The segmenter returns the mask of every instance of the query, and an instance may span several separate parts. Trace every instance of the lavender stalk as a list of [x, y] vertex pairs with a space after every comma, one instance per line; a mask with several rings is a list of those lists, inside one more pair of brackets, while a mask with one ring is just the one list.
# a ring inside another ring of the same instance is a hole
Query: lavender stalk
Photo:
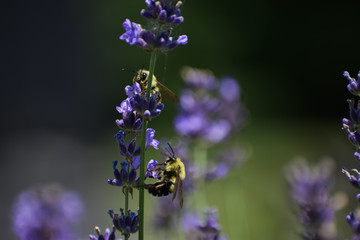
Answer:
[[[140, 240], [144, 239], [144, 204], [144, 189], [145, 167], [145, 155], [146, 135], [146, 131], [148, 123], [148, 119], [143, 122], [141, 133], [142, 140], [141, 143], [141, 147], [140, 168], [140, 178], [139, 199], [139, 222], [140, 226], [139, 231], [139, 238]], [[154, 73], [156, 61], [156, 53], [155, 51], [151, 54], [149, 72], [149, 76], [146, 93], [146, 98], [149, 102], [150, 100], [150, 90], [152, 85], [152, 81]]]

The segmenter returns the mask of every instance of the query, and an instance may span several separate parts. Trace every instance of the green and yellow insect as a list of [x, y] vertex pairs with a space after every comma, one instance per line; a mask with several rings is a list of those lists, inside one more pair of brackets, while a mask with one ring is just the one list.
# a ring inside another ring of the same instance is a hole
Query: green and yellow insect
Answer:
[[[175, 93], [162, 84], [156, 79], [155, 75], [153, 75], [151, 89], [151, 93], [155, 98], [157, 102], [157, 103], [161, 103], [162, 98], [163, 99], [168, 100], [178, 104], [179, 100]], [[149, 76], [149, 70], [139, 69], [133, 79], [133, 83], [138, 82], [140, 85], [142, 92], [145, 93], [147, 89], [148, 80]]]

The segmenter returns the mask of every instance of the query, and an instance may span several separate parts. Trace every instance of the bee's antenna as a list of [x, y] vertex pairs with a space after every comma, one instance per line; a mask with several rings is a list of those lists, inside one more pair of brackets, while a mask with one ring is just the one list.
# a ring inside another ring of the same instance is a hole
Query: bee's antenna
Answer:
[[[170, 149], [172, 154], [172, 158], [175, 158], [175, 154], [173, 149], [169, 143], [167, 143]], [[170, 154], [170, 151], [169, 152]]]

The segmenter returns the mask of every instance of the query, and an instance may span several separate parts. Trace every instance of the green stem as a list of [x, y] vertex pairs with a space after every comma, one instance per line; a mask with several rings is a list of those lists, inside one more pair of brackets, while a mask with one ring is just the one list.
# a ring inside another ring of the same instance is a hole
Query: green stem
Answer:
[[[144, 187], [145, 167], [146, 169], [145, 162], [145, 151], [146, 137], [146, 133], [148, 121], [143, 120], [143, 122], [141, 132], [141, 139], [140, 172], [140, 176], [139, 197], [139, 240], [143, 240], [144, 238]], [[149, 74], [149, 75], [146, 93], [146, 99], [149, 100], [152, 83], [152, 81], [154, 73], [156, 61], [156, 51], [152, 52], [150, 59]]]
[[[125, 214], [127, 214], [129, 207], [129, 190], [126, 186], [125, 191]], [[128, 163], [127, 167], [127, 171], [129, 175], [130, 164], [131, 163]], [[125, 238], [125, 240], [128, 240], [128, 236], [124, 236]]]

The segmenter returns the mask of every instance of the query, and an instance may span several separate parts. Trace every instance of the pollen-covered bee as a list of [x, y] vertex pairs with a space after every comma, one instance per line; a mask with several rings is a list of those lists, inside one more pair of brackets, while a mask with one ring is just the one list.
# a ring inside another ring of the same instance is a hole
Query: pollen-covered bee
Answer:
[[183, 197], [182, 182], [185, 178], [186, 175], [185, 170], [185, 166], [180, 158], [175, 158], [174, 153], [170, 145], [169, 145], [172, 152], [172, 156], [168, 156], [167, 160], [163, 163], [157, 166], [166, 166], [163, 168], [159, 167], [155, 169], [159, 174], [159, 180], [153, 184], [147, 184], [145, 187], [149, 193], [155, 196], [166, 196], [171, 193], [173, 194], [172, 199], [173, 200], [178, 196], [180, 207], [183, 207]]
[[[178, 104], [179, 100], [175, 93], [162, 84], [156, 79], [155, 75], [153, 75], [151, 90], [151, 94], [156, 98], [157, 103], [160, 103], [162, 98], [173, 102]], [[149, 74], [149, 70], [139, 69], [133, 79], [133, 83], [138, 82], [140, 85], [142, 92], [146, 92], [148, 82]]]

